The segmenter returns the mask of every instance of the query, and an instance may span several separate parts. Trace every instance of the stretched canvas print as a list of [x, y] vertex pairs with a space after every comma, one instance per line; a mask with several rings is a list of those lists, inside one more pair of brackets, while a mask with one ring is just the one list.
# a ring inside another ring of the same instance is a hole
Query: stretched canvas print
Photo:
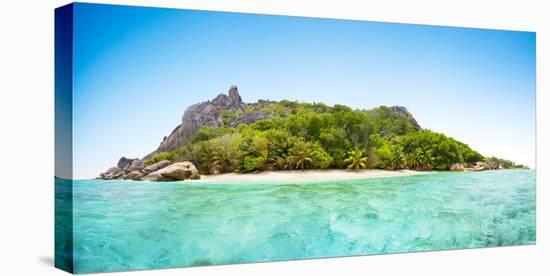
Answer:
[[535, 32], [494, 30], [189, 10], [74, 3], [55, 10], [55, 124], [56, 145], [55, 188], [55, 267], [74, 273], [86, 273], [379, 254], [536, 244], [535, 204]]

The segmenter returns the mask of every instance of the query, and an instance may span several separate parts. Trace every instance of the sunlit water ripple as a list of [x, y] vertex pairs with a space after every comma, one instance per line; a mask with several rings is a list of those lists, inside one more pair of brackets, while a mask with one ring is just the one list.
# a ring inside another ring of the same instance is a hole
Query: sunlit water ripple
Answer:
[[[74, 266], [75, 272], [94, 272], [264, 261], [450, 249], [535, 244], [535, 170], [503, 170], [472, 173], [439, 173], [424, 175], [374, 179], [281, 184], [277, 183], [213, 184], [181, 182], [177, 183], [162, 183], [92, 180], [75, 180], [73, 194]], [[69, 187], [67, 182], [57, 179], [55, 192], [59, 194]], [[67, 225], [60, 224], [55, 231], [62, 232]]]

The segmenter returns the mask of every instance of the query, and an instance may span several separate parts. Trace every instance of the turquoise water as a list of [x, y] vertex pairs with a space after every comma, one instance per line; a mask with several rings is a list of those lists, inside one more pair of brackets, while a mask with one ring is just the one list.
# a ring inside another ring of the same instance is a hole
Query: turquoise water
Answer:
[[[503, 170], [472, 173], [438, 173], [426, 175], [361, 180], [302, 183], [211, 184], [182, 182], [178, 183], [157, 183], [122, 181], [80, 180], [75, 182], [73, 192], [74, 270], [78, 273], [223, 264], [358, 255], [531, 244], [535, 244], [535, 170]], [[66, 187], [58, 183], [56, 192], [61, 193]]]

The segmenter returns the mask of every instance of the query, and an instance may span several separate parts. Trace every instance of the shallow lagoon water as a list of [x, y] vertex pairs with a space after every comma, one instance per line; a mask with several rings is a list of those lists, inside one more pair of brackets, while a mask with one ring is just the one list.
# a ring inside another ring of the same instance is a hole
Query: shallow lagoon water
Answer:
[[[343, 256], [534, 244], [536, 235], [535, 224], [535, 170], [502, 170], [472, 173], [437, 173], [425, 175], [356, 180], [297, 183], [254, 183], [238, 184], [177, 182], [172, 183], [90, 180], [76, 180], [73, 185], [73, 223], [74, 269], [77, 273], [223, 264]], [[56, 184], [56, 193], [62, 193], [68, 184], [59, 179]], [[59, 226], [55, 232], [64, 231]]]

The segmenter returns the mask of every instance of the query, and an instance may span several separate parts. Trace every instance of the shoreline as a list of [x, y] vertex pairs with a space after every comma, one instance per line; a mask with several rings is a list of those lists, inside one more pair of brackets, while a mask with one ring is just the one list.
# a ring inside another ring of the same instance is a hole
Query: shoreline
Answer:
[[381, 178], [405, 176], [423, 175], [436, 173], [436, 171], [393, 170], [374, 170], [352, 171], [333, 169], [331, 170], [311, 170], [297, 171], [293, 170], [277, 171], [266, 171], [254, 173], [247, 173], [243, 174], [235, 173], [228, 173], [216, 175], [201, 175], [201, 179], [195, 180], [185, 180], [185, 182], [202, 183], [235, 183], [258, 182], [286, 182], [290, 181], [303, 182], [330, 181], [339, 180], [347, 180], [364, 179]]

